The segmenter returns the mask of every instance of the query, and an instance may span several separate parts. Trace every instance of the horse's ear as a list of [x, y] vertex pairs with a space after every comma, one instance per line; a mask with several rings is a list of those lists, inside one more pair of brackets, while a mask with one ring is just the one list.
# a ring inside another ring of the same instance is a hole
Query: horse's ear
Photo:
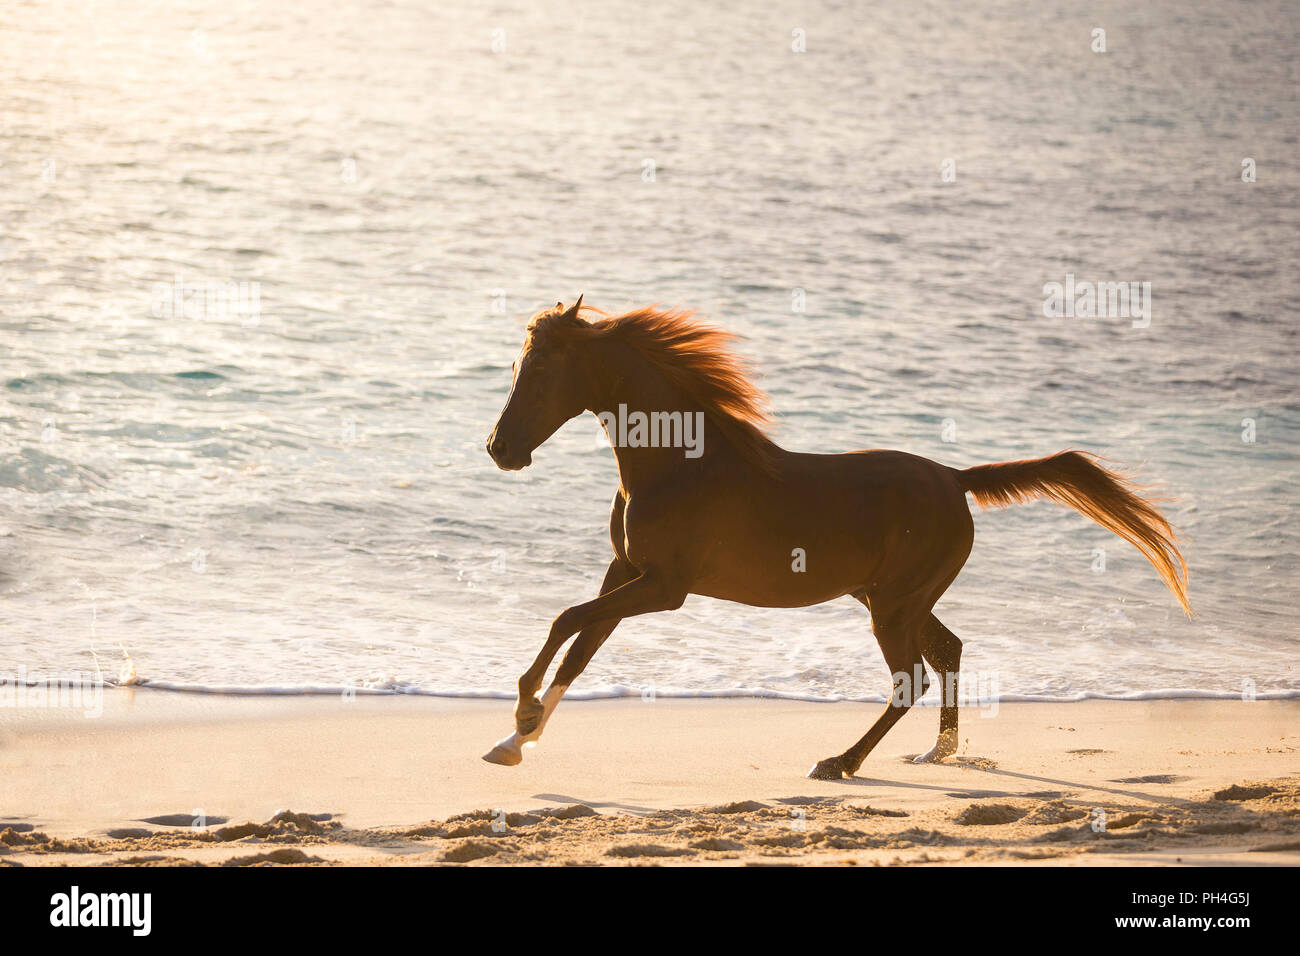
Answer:
[[580, 295], [573, 306], [566, 311], [565, 317], [578, 318], [582, 303], [583, 295]]

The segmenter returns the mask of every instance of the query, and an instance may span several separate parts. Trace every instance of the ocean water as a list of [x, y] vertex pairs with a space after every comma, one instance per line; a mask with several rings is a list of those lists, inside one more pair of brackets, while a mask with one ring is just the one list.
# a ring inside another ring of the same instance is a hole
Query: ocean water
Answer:
[[[985, 696], [1300, 695], [1297, 667], [1298, 201], [1297, 16], [1288, 3], [928, 3], [701, 4], [661, 2], [442, 5], [405, 0], [301, 2], [11, 2], [0, 8], [0, 223], [0, 672], [30, 680], [96, 673], [154, 686], [257, 692], [339, 688], [508, 697], [560, 609], [594, 596], [610, 553], [605, 527], [617, 472], [592, 416], [567, 424], [520, 474], [497, 471], [482, 446], [507, 393], [524, 317], [562, 298], [617, 311], [655, 302], [689, 307], [737, 333], [778, 413], [777, 440], [797, 450], [897, 447], [959, 467], [1083, 447], [1136, 467], [1176, 500], [1165, 507], [1185, 542], [1196, 620], [1188, 621], [1138, 552], [1076, 514], [1046, 503], [977, 515], [974, 554], [936, 612], [966, 642], [965, 668]], [[624, 621], [573, 690], [574, 695], [677, 694], [879, 699], [889, 683], [864, 610], [851, 599], [803, 610], [763, 610], [692, 597], [680, 611]], [[1150, 320], [1044, 316], [1044, 285], [1077, 280], [1150, 282]], [[187, 310], [166, 291], [178, 282], [203, 291]]]

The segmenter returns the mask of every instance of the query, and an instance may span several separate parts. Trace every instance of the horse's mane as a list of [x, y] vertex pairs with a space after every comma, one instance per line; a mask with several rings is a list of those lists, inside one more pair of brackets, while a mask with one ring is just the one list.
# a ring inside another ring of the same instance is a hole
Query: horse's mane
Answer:
[[776, 447], [764, 430], [773, 423], [766, 394], [750, 380], [748, 366], [728, 347], [737, 336], [722, 329], [696, 321], [691, 310], [661, 310], [651, 307], [611, 316], [587, 305], [579, 310], [602, 316], [593, 323], [557, 308], [538, 314], [528, 325], [529, 338], [556, 342], [601, 340], [622, 342], [636, 350], [652, 367], [701, 406], [713, 424], [747, 460], [769, 474], [773, 471]]

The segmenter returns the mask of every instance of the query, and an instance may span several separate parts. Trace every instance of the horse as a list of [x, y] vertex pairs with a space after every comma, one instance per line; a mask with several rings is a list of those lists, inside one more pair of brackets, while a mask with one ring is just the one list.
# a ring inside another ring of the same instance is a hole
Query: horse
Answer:
[[[1133, 544], [1146, 556], [1190, 617], [1186, 565], [1169, 522], [1133, 481], [1102, 466], [1099, 457], [1073, 448], [1044, 458], [984, 464], [960, 470], [899, 450], [865, 450], [826, 455], [787, 451], [768, 437], [769, 404], [731, 348], [734, 335], [698, 320], [692, 311], [645, 308], [613, 316], [583, 304], [581, 295], [570, 308], [560, 303], [530, 319], [506, 402], [486, 444], [496, 466], [510, 472], [528, 467], [533, 452], [566, 422], [586, 412], [596, 413], [612, 444], [620, 483], [612, 499], [609, 531], [613, 554], [596, 598], [564, 609], [554, 620], [538, 656], [519, 679], [514, 731], [483, 756], [489, 763], [519, 765], [524, 745], [535, 743], [565, 692], [623, 618], [678, 609], [691, 593], [759, 607], [803, 608], [851, 595], [869, 610], [872, 631], [894, 679], [888, 704], [863, 737], [841, 754], [818, 761], [806, 775], [821, 781], [853, 776], [870, 752], [930, 686], [927, 662], [942, 683], [937, 743], [916, 762], [936, 762], [956, 753], [958, 738], [957, 684], [963, 644], [933, 613], [933, 607], [957, 576], [972, 550], [973, 524], [966, 494], [984, 509], [1044, 498], [1068, 506]], [[536, 695], [559, 649], [577, 635], [540, 700]], [[689, 424], [702, 426], [688, 441]]]

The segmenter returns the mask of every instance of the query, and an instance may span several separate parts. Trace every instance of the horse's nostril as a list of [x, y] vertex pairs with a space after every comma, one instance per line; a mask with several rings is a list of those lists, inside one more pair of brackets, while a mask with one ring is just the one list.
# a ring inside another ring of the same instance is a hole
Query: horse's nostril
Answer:
[[506, 454], [507, 450], [506, 443], [498, 437], [489, 438], [488, 449], [489, 454], [495, 459], [500, 459]]

